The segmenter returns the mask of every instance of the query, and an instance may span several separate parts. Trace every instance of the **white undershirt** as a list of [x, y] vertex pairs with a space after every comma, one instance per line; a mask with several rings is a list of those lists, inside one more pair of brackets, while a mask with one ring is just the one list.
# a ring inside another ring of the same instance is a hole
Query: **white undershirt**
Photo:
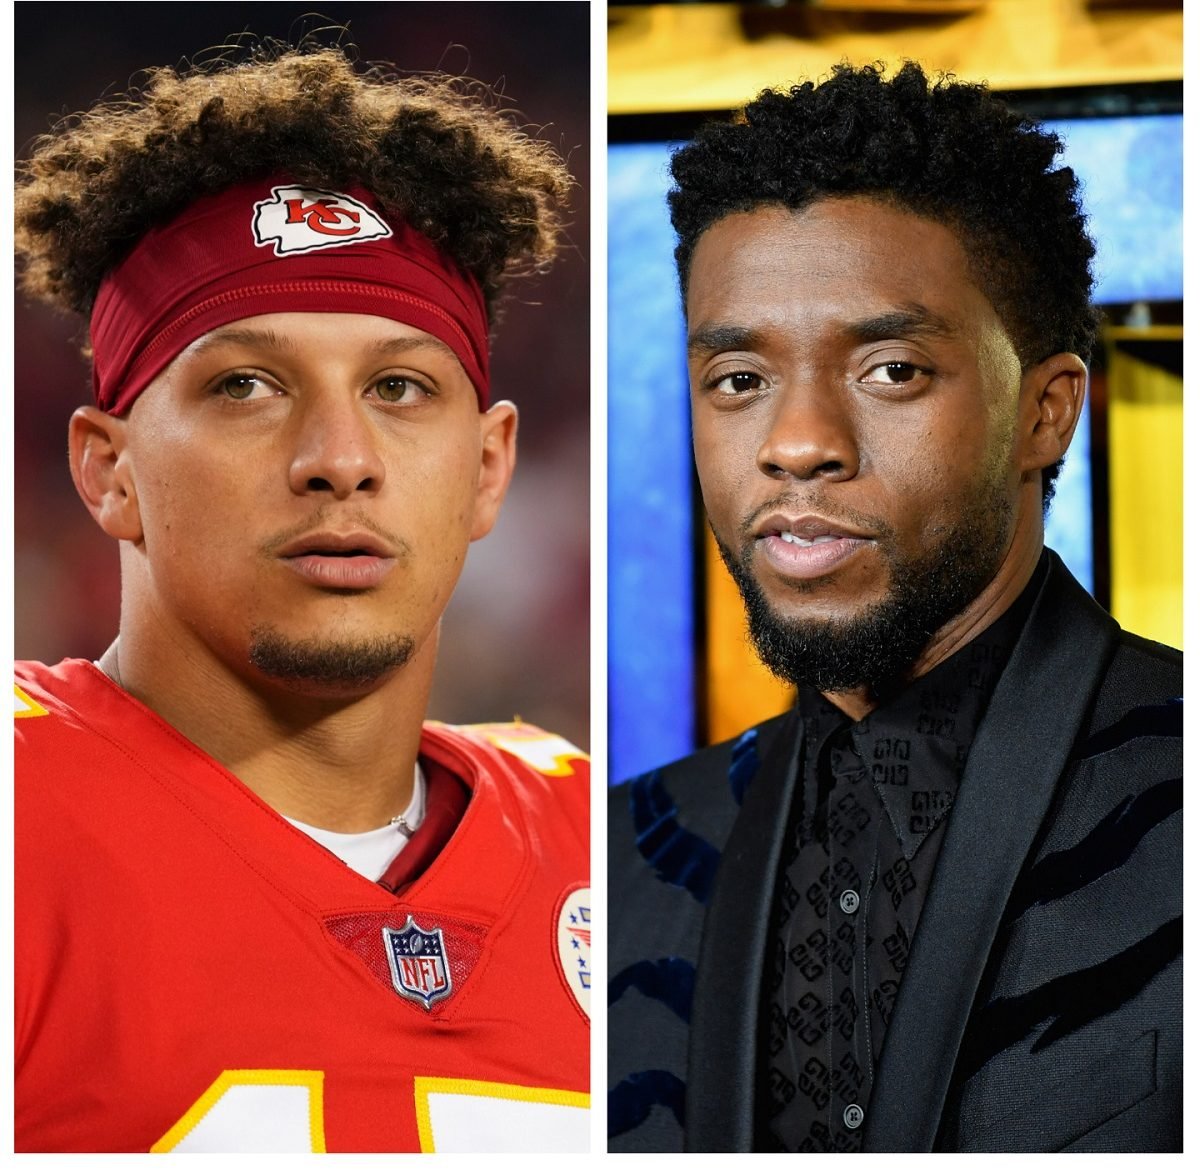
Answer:
[[[397, 825], [390, 823], [376, 829], [355, 833], [344, 833], [311, 826], [291, 818], [285, 818], [295, 827], [332, 852], [354, 871], [372, 881], [377, 881], [408, 842], [409, 837]], [[415, 830], [424, 818], [426, 782], [418, 762], [414, 771], [413, 795], [409, 805], [401, 815], [410, 832]]]

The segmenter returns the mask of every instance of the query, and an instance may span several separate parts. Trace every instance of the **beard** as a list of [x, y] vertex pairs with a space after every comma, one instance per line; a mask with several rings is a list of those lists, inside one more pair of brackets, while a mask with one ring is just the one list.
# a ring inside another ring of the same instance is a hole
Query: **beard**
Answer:
[[299, 685], [302, 690], [347, 692], [367, 689], [407, 663], [414, 653], [415, 645], [412, 637], [396, 634], [355, 641], [339, 642], [328, 638], [288, 639], [273, 628], [261, 626], [251, 631], [250, 660], [265, 675]]
[[[807, 684], [826, 694], [866, 688], [876, 701], [899, 688], [936, 632], [968, 606], [996, 575], [1008, 547], [1014, 509], [1001, 475], [992, 473], [954, 521], [933, 532], [934, 540], [916, 554], [906, 554], [897, 545], [894, 530], [877, 519], [846, 515], [846, 519], [876, 533], [876, 543], [888, 566], [889, 594], [852, 617], [832, 619], [781, 616], [769, 604], [751, 570], [755, 542], [749, 535], [752, 520], [743, 525], [744, 543], [739, 557], [717, 538], [718, 549], [742, 595], [747, 614], [749, 634], [759, 657], [772, 673], [795, 686]], [[797, 595], [815, 591], [821, 580], [793, 583]], [[783, 501], [774, 501], [768, 508], [775, 511]]]

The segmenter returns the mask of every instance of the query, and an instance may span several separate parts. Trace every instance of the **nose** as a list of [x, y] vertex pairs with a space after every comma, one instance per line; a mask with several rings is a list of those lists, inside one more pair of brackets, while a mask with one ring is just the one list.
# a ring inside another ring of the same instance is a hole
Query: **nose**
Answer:
[[320, 392], [306, 395], [296, 415], [297, 434], [289, 475], [290, 488], [297, 494], [328, 493], [335, 499], [345, 499], [357, 492], [377, 493], [383, 485], [386, 470], [379, 448], [379, 439], [362, 401], [327, 388]]
[[858, 440], [853, 419], [836, 391], [816, 384], [794, 385], [777, 396], [769, 428], [757, 454], [757, 465], [763, 473], [773, 478], [806, 480], [819, 477], [835, 481], [851, 479], [858, 474], [860, 461]]

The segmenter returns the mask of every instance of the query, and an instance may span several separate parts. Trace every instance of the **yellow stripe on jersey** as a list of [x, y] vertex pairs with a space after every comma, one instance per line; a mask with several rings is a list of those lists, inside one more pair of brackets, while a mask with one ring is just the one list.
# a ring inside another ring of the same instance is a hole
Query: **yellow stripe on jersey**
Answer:
[[14, 718], [25, 718], [45, 716], [50, 713], [29, 696], [18, 686], [14, 684]]
[[566, 776], [572, 774], [571, 759], [588, 760], [587, 754], [561, 736], [545, 731], [533, 725], [519, 722], [464, 725], [460, 730], [479, 736], [499, 749], [517, 757], [538, 771], [551, 776]]

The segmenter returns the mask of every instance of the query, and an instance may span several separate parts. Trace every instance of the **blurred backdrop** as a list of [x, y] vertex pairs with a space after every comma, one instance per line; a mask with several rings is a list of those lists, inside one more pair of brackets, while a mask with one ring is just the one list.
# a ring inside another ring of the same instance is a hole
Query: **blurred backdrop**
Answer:
[[609, 6], [608, 303], [609, 779], [619, 781], [732, 735], [788, 706], [793, 694], [760, 666], [745, 641], [741, 602], [702, 520], [692, 466], [684, 333], [665, 200], [671, 144], [687, 139], [703, 120], [726, 117], [762, 89], [825, 76], [833, 63], [913, 60], [970, 81], [986, 81], [1021, 110], [1050, 123], [1065, 142], [1065, 160], [1079, 175], [1098, 251], [1094, 273], [1107, 327], [1090, 371], [1089, 410], [1075, 437], [1048, 522], [1047, 542], [1128, 630], [1173, 645], [1182, 646], [1182, 5], [1176, 0], [782, 0], [772, 3]]
[[[498, 87], [530, 133], [549, 142], [564, 155], [576, 182], [567, 250], [550, 276], [527, 282], [509, 303], [493, 347], [493, 399], [510, 398], [520, 406], [520, 463], [500, 521], [490, 537], [472, 546], [462, 581], [447, 612], [430, 716], [455, 723], [506, 720], [518, 715], [588, 745], [588, 405], [589, 401], [588, 224], [589, 41], [587, 3], [323, 3], [315, 17], [311, 5], [289, 3], [92, 4], [23, 3], [15, 7], [15, 141], [19, 155], [60, 117], [85, 108], [101, 96], [119, 94], [148, 66], [175, 64], [243, 32], [293, 39], [313, 29], [346, 24], [349, 33], [328, 33], [327, 40], [354, 43], [360, 61], [388, 61], [403, 71], [445, 70]], [[75, 494], [66, 463], [66, 428], [72, 409], [90, 400], [89, 371], [79, 352], [84, 326], [18, 300], [15, 312], [15, 651], [21, 658], [97, 657], [116, 634], [119, 596], [117, 547], [96, 527]]]

